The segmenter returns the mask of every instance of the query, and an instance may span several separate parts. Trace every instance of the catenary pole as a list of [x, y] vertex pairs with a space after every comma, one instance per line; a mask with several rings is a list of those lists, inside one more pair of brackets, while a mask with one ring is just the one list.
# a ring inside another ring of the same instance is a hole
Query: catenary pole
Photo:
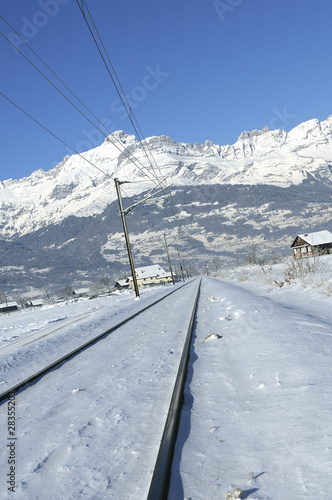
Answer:
[[175, 282], [170, 258], [168, 248], [166, 236], [165, 232], [164, 235], [164, 237], [166, 250], [168, 259], [169, 266], [170, 268], [171, 276], [173, 284], [174, 286], [175, 284]]
[[125, 238], [128, 255], [133, 280], [136, 297], [140, 297], [136, 274], [132, 255], [131, 248], [127, 226], [125, 216], [125, 212], [123, 208], [122, 198], [120, 188], [120, 184], [123, 184], [116, 177], [114, 180], [116, 188], [118, 199], [120, 211]]
[[183, 281], [185, 281], [184, 273], [182, 264], [180, 256], [180, 252], [178, 251], [177, 250], [180, 266], [182, 278]]

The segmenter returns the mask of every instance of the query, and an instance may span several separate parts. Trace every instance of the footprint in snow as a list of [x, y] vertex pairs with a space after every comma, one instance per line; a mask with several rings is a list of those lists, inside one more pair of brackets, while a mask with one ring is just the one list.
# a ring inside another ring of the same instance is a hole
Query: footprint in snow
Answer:
[[213, 339], [219, 339], [223, 337], [219, 335], [214, 333], [214, 334], [212, 333], [210, 334], [208, 334], [204, 340], [205, 341]]
[[221, 322], [222, 321], [231, 321], [233, 318], [229, 315], [227, 316], [222, 316], [219, 318]]

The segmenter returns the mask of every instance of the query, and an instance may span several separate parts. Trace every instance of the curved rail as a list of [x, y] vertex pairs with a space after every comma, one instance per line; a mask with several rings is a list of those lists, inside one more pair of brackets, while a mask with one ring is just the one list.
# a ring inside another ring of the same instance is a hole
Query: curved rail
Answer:
[[167, 294], [161, 297], [139, 310], [129, 316], [107, 330], [97, 335], [97, 336], [72, 350], [32, 375], [28, 377], [1, 393], [0, 394], [0, 402], [7, 399], [11, 393], [16, 392], [46, 374], [53, 369], [59, 368], [62, 363], [65, 362], [85, 349], [91, 346], [112, 332], [138, 315], [177, 291], [191, 282], [187, 282], [172, 290]]

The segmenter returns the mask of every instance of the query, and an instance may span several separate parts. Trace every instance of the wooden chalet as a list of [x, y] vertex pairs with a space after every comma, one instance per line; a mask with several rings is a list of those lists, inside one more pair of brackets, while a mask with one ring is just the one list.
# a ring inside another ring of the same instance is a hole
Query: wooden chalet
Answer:
[[120, 280], [116, 281], [115, 288], [119, 290], [124, 289], [128, 289], [129, 287], [129, 280], [128, 278], [126, 279], [118, 279]]
[[316, 232], [297, 235], [295, 239], [290, 248], [292, 248], [293, 252], [293, 257], [297, 259], [311, 257], [319, 255], [323, 255], [332, 253], [332, 233], [326, 230]]

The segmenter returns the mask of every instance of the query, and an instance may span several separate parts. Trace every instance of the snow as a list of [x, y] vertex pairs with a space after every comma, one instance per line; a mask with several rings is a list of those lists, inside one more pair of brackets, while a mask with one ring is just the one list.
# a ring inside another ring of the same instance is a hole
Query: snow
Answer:
[[[227, 491], [243, 490], [243, 498], [277, 500], [328, 497], [332, 467], [331, 379], [332, 321], [331, 297], [321, 295], [318, 290], [305, 290], [299, 283], [281, 288], [255, 280], [258, 274], [251, 274], [255, 282], [203, 277], [179, 431], [172, 470], [169, 500], [226, 498]], [[198, 280], [194, 280], [149, 309], [16, 396], [16, 446], [18, 458], [15, 499], [105, 498], [142, 500], [146, 497], [180, 357], [190, 311], [187, 307], [195, 296]], [[8, 386], [43, 360], [49, 359], [63, 346], [64, 350], [109, 327], [120, 319], [174, 289], [170, 286], [143, 292], [140, 301], [135, 302], [130, 292], [69, 305], [13, 314], [0, 317], [0, 369], [2, 384]], [[11, 498], [6, 482], [8, 468], [7, 429], [7, 401], [0, 408], [2, 447], [0, 453], [2, 480], [0, 484], [0, 498]], [[27, 345], [33, 334], [41, 338], [46, 329], [49, 335]]]
[[[300, 184], [306, 179], [312, 177], [329, 181], [331, 177], [330, 166], [332, 158], [332, 121], [330, 117], [324, 121], [310, 120], [301, 124], [289, 132], [265, 129], [242, 134], [234, 145], [217, 146], [208, 141], [204, 144], [177, 143], [166, 136], [146, 138], [146, 143], [153, 156], [158, 167], [160, 179], [167, 175], [167, 183], [175, 187], [193, 185], [230, 184], [256, 185], [261, 184], [287, 187]], [[112, 202], [116, 200], [116, 190], [110, 188], [113, 178], [119, 175], [124, 179], [130, 179], [131, 183], [125, 186], [128, 196], [137, 195], [155, 186], [156, 179], [144, 175], [142, 169], [147, 173], [151, 167], [139, 142], [132, 136], [119, 131], [113, 133], [99, 146], [79, 155], [67, 157], [53, 169], [47, 172], [40, 170], [33, 172], [31, 176], [18, 180], [5, 180], [0, 183], [0, 209], [1, 236], [7, 238], [19, 233], [26, 234], [52, 223], [56, 224], [70, 216], [90, 216], [101, 212]], [[141, 166], [137, 168], [122, 152], [124, 143], [130, 147], [130, 152]], [[185, 209], [180, 215], [183, 219], [189, 217]], [[120, 145], [120, 149], [114, 145]]]
[[311, 245], [321, 245], [325, 244], [330, 243], [332, 242], [332, 233], [327, 230], [323, 230], [321, 231], [311, 233], [307, 233], [298, 235], [300, 238], [306, 242]]
[[[239, 487], [251, 499], [313, 499], [317, 494], [328, 490], [331, 474], [331, 453], [332, 435], [331, 412], [331, 385], [332, 315], [327, 308], [322, 319], [319, 301], [311, 307], [310, 313], [294, 296], [294, 306], [290, 306], [282, 300], [283, 291], [279, 289], [273, 300], [270, 293], [256, 284], [237, 284], [204, 279], [202, 297], [197, 319], [197, 336], [192, 350], [193, 368], [190, 372], [182, 415], [170, 490], [172, 500], [187, 498], [201, 499], [226, 498], [227, 491]], [[207, 333], [218, 334], [223, 338], [204, 341]], [[206, 301], [206, 295], [213, 295], [217, 301]], [[248, 481], [251, 471], [254, 477]]]
[[[323, 296], [332, 296], [332, 259], [331, 255], [327, 255], [311, 258], [305, 258], [296, 260], [292, 257], [286, 258], [283, 262], [272, 265], [250, 265], [237, 267], [233, 269], [226, 270], [222, 274], [223, 277], [242, 282], [254, 282], [268, 286], [271, 294], [276, 287], [284, 288], [283, 295], [288, 296], [290, 301], [293, 296], [303, 295], [303, 289], [310, 290], [317, 292], [321, 295], [320, 300], [324, 304]], [[316, 301], [316, 297], [312, 300]]]
[[0, 303], [0, 309], [6, 308], [9, 307], [17, 307], [17, 303], [13, 301], [9, 301], [11, 302]]
[[[169, 277], [170, 273], [165, 271], [163, 268], [158, 265], [149, 265], [151, 266], [142, 267], [138, 267], [135, 269], [136, 273], [137, 279], [141, 279], [148, 278], [156, 277], [160, 278], [165, 277]], [[132, 276], [130, 276], [129, 279], [132, 280]]]

